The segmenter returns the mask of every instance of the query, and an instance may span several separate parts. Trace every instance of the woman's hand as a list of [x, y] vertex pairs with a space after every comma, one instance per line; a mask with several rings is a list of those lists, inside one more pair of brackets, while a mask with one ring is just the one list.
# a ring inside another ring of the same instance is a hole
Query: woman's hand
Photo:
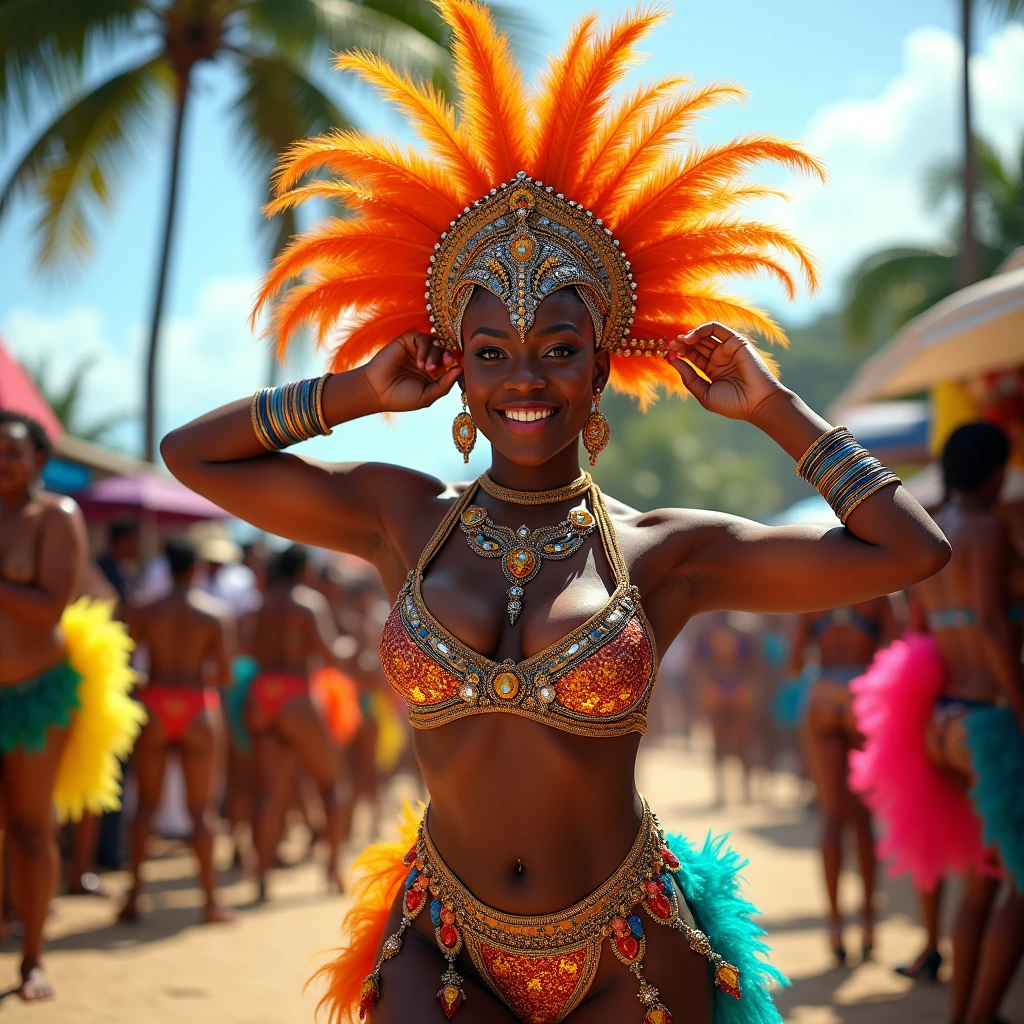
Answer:
[[[669, 342], [669, 362], [677, 369], [685, 386], [704, 408], [729, 418], [749, 421], [754, 419], [758, 409], [765, 400], [785, 390], [748, 339], [719, 322], [709, 322]], [[710, 380], [706, 380], [694, 370], [695, 365]]]
[[415, 330], [403, 334], [383, 348], [362, 369], [364, 380], [376, 400], [379, 411], [392, 412], [411, 411], [428, 407], [450, 391], [462, 371], [461, 360], [454, 354], [433, 345], [433, 338], [429, 335]]

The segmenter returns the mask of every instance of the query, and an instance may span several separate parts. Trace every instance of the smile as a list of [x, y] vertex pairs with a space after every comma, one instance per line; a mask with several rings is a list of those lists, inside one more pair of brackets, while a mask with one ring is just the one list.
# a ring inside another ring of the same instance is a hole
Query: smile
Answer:
[[535, 409], [531, 410], [515, 409], [508, 409], [502, 410], [502, 415], [511, 420], [518, 422], [532, 422], [548, 418], [554, 414], [555, 410], [550, 408], [545, 409]]

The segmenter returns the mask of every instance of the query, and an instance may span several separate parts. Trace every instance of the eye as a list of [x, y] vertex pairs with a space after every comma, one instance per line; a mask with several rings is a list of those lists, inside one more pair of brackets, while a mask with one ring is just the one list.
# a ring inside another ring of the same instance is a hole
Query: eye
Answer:
[[495, 346], [483, 346], [476, 350], [475, 355], [477, 358], [489, 361], [494, 361], [507, 358], [506, 354], [499, 348]]
[[559, 342], [547, 351], [546, 356], [557, 358], [568, 358], [576, 354], [580, 349], [576, 346], [567, 342]]

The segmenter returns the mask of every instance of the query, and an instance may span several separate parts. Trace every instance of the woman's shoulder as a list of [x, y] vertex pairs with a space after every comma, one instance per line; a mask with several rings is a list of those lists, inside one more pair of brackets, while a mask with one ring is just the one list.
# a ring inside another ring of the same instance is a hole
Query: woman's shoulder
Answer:
[[40, 491], [35, 497], [34, 501], [44, 519], [55, 523], [64, 522], [84, 522], [79, 505], [71, 496], [47, 491]]

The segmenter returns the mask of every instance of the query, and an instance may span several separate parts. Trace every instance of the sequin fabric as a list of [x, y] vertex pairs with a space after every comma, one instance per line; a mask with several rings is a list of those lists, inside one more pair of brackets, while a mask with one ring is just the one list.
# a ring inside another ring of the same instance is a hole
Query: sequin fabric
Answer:
[[380, 650], [382, 665], [393, 688], [406, 700], [411, 724], [417, 728], [434, 728], [470, 714], [501, 712], [524, 716], [559, 729], [582, 735], [619, 735], [646, 730], [646, 712], [657, 670], [656, 649], [635, 588], [631, 585], [600, 492], [595, 484], [590, 490], [595, 519], [618, 585], [603, 609], [557, 643], [520, 662], [496, 662], [465, 646], [431, 615], [422, 598], [421, 587], [425, 569], [472, 500], [476, 487], [471, 485], [453, 505], [400, 592], [383, 631]]
[[567, 1006], [577, 1005], [592, 981], [598, 958], [593, 948], [585, 947], [569, 953], [560, 952], [547, 956], [524, 956], [482, 943], [474, 944], [474, 960], [485, 978], [521, 1020], [530, 1024], [554, 1024], [565, 1016]]

